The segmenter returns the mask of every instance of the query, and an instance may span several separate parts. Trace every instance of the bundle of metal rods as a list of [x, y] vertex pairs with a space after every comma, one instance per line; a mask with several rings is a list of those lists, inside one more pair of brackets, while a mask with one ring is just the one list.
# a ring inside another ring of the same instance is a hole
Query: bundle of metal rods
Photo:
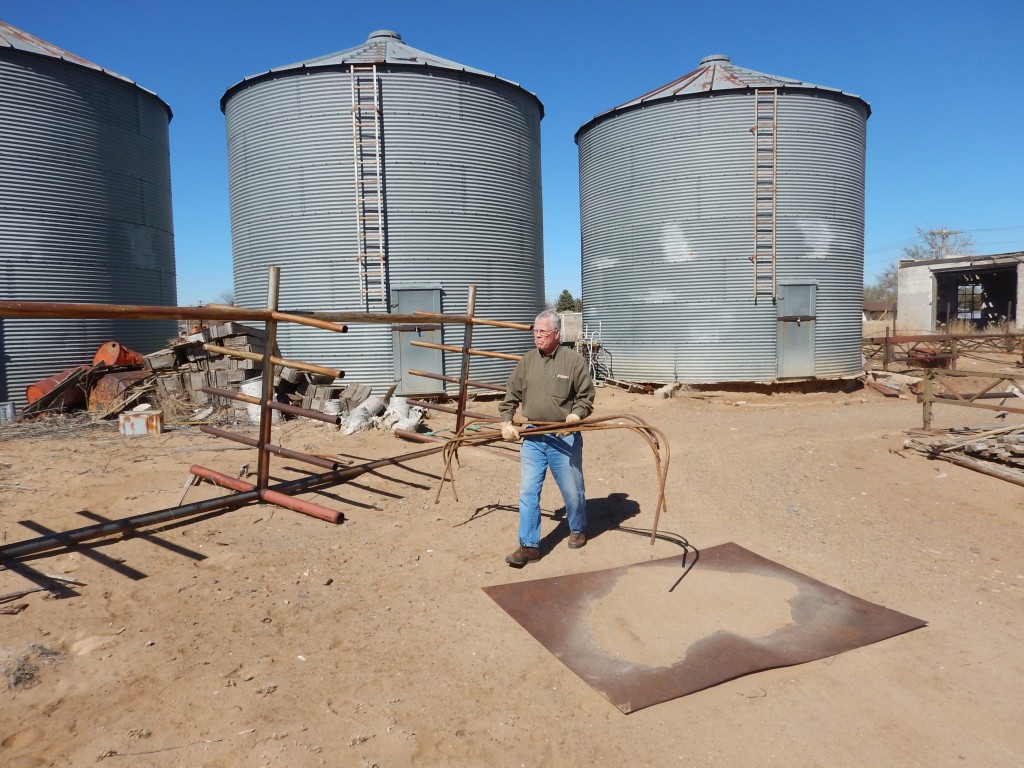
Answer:
[[[638, 435], [647, 442], [653, 453], [658, 484], [658, 495], [650, 541], [653, 546], [656, 538], [661, 511], [666, 510], [665, 487], [670, 460], [670, 450], [668, 441], [663, 432], [635, 415], [621, 414], [596, 418], [589, 418], [570, 425], [560, 422], [530, 422], [529, 426], [519, 426], [520, 435], [524, 436], [617, 429], [626, 429]], [[467, 430], [481, 423], [494, 427], [493, 420], [484, 422], [469, 422], [444, 445], [445, 468], [435, 496], [435, 503], [439, 502], [442, 488], [446, 480], [450, 483], [454, 497], [458, 501], [452, 465], [453, 457], [457, 462], [457, 450], [463, 446], [480, 446], [502, 440], [502, 436], [491, 431], [485, 434], [467, 434]]]

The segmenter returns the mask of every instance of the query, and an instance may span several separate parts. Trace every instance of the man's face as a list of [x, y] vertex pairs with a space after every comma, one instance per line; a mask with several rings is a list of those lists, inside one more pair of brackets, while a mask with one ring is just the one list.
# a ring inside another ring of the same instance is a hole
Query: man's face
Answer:
[[538, 350], [545, 354], [550, 354], [560, 344], [560, 329], [551, 329], [546, 323], [542, 322], [539, 326], [535, 326], [533, 333], [534, 343]]

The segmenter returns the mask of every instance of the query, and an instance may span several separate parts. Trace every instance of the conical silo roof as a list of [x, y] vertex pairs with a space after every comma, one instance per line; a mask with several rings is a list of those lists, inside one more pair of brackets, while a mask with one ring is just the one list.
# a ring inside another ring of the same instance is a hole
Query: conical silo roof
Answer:
[[[135, 81], [63, 49], [0, 20], [0, 49], [9, 49], [60, 60], [96, 71], [130, 84], [159, 99], [155, 93], [138, 85]], [[170, 107], [160, 100], [167, 109], [169, 116], [171, 112]]]
[[[273, 68], [265, 72], [250, 76], [228, 88], [221, 100], [222, 111], [227, 100], [239, 88], [261, 79], [300, 70], [374, 64], [396, 66], [421, 67], [454, 71], [492, 78], [522, 88], [520, 84], [485, 71], [464, 65], [417, 49], [403, 42], [400, 34], [392, 30], [377, 30], [370, 33], [366, 41], [348, 49], [298, 62]], [[543, 117], [543, 108], [541, 104], [541, 113]]]
[[615, 113], [665, 100], [702, 96], [709, 93], [742, 90], [782, 88], [788, 89], [815, 90], [841, 95], [864, 102], [870, 116], [870, 106], [857, 95], [846, 93], [838, 89], [819, 85], [796, 79], [772, 75], [741, 67], [732, 63], [729, 56], [722, 54], [713, 54], [703, 58], [696, 69], [670, 82], [598, 115], [578, 130], [576, 136], [593, 123]]

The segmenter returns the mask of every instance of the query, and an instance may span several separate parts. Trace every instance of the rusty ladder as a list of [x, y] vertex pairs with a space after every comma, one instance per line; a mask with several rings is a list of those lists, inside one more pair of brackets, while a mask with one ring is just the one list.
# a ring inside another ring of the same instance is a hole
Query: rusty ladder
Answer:
[[353, 159], [357, 248], [357, 257], [361, 304], [366, 311], [388, 310], [386, 249], [383, 186], [381, 131], [380, 83], [376, 65], [361, 65], [351, 64], [350, 69]]
[[754, 251], [750, 258], [754, 266], [753, 275], [754, 299], [756, 304], [759, 297], [770, 297], [775, 304], [777, 293], [776, 258], [777, 109], [778, 89], [755, 89], [755, 123], [752, 131], [755, 140], [754, 151]]

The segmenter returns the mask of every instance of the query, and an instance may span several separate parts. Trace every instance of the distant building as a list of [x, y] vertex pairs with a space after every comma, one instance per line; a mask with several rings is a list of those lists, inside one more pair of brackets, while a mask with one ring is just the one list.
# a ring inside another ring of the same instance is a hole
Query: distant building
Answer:
[[908, 332], [944, 331], [957, 321], [970, 323], [977, 330], [1009, 324], [1009, 331], [1024, 331], [1024, 314], [1021, 309], [1024, 298], [1024, 251], [983, 256], [955, 256], [932, 260], [901, 260], [898, 269], [898, 296], [896, 330]]
[[869, 321], [892, 321], [896, 318], [897, 305], [896, 301], [864, 301], [862, 320], [866, 322]]

